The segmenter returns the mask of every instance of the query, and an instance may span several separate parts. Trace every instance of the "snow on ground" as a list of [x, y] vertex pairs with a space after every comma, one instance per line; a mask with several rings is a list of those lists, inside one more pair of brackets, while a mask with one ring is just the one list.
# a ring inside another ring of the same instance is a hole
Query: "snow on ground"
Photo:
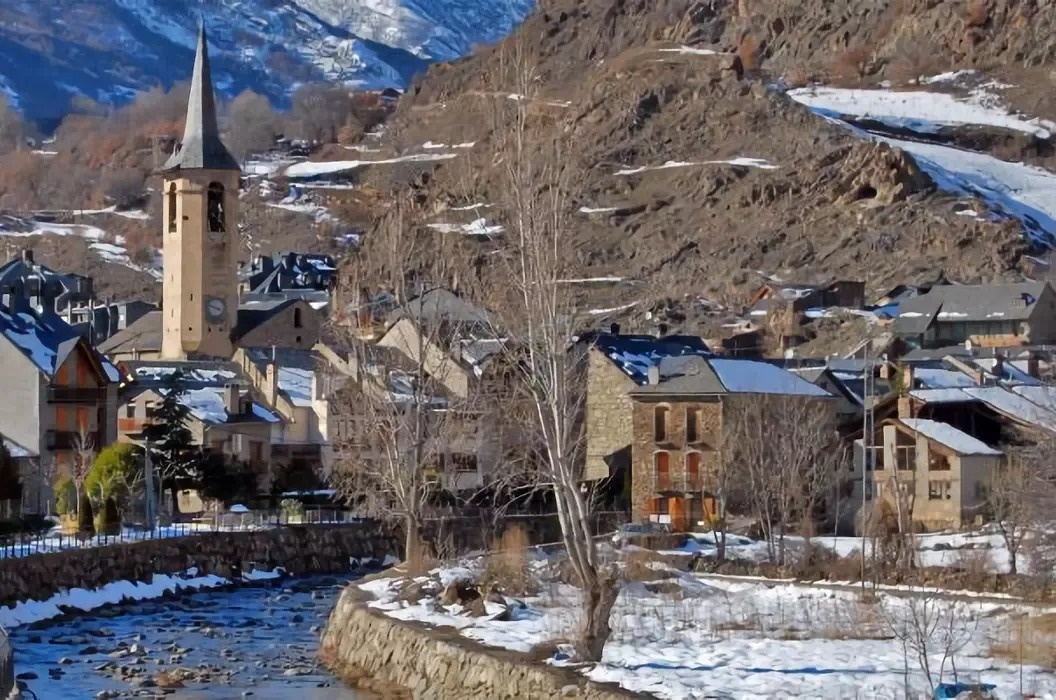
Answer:
[[488, 225], [484, 218], [479, 218], [467, 224], [438, 223], [428, 224], [428, 227], [442, 233], [457, 233], [474, 236], [491, 236], [503, 232], [505, 228], [501, 225]]
[[393, 164], [408, 162], [427, 162], [448, 160], [458, 156], [454, 153], [422, 153], [396, 157], [388, 159], [321, 162], [307, 162], [297, 163], [286, 168], [284, 175], [290, 178], [305, 178], [314, 177], [357, 169], [366, 166]]
[[643, 166], [616, 171], [614, 175], [634, 175], [650, 171], [716, 164], [750, 167], [762, 169], [774, 169], [778, 167], [763, 159], [748, 157], [738, 157], [726, 160], [714, 160], [695, 162], [668, 161], [658, 166]]
[[[190, 568], [184, 576], [175, 575], [154, 574], [150, 582], [115, 581], [93, 590], [77, 588], [65, 590], [43, 601], [32, 600], [19, 602], [13, 606], [0, 607], [0, 626], [7, 629], [62, 616], [65, 609], [88, 611], [129, 600], [147, 600], [161, 597], [167, 593], [231, 585], [231, 580], [215, 575], [199, 576], [196, 568]], [[284, 571], [278, 568], [272, 571], [262, 571], [254, 570], [243, 576], [244, 581], [257, 581], [277, 579], [284, 575]]]
[[494, 205], [486, 203], [475, 203], [471, 205], [452, 207], [450, 211], [469, 211], [484, 208], [490, 208]]
[[[857, 590], [803, 586], [785, 582], [700, 576], [667, 571], [660, 586], [651, 581], [631, 582], [622, 590], [610, 620], [613, 630], [600, 664], [575, 667], [590, 677], [661, 698], [723, 697], [728, 698], [904, 698], [908, 683], [911, 697], [921, 697], [928, 684], [912, 652], [905, 655], [896, 635], [909, 633], [909, 618], [929, 611], [935, 622], [926, 637], [929, 647], [928, 657], [937, 678], [945, 649], [944, 636], [950, 637], [960, 681], [995, 683], [1005, 696], [1018, 687], [1049, 697], [1056, 692], [1056, 674], [1034, 666], [1015, 666], [993, 653], [993, 646], [1009, 646], [1013, 638], [1014, 612], [1037, 616], [1039, 611], [1011, 600], [1000, 606], [992, 601], [937, 598], [922, 591], [879, 591], [875, 599], [863, 600]], [[416, 603], [398, 600], [399, 579], [385, 578], [360, 585], [377, 599], [370, 605], [395, 618], [454, 628], [462, 635], [487, 645], [525, 652], [540, 644], [569, 638], [580, 625], [579, 590], [564, 583], [545, 583], [541, 593], [512, 602], [507, 616], [502, 605], [486, 603], [484, 617], [470, 617], [460, 605], [442, 606], [434, 596]], [[951, 667], [946, 661], [943, 680], [952, 681]], [[564, 664], [557, 656], [550, 663]]]
[[315, 223], [320, 224], [330, 222], [338, 223], [340, 221], [330, 213], [327, 208], [318, 204], [308, 200], [296, 201], [284, 201], [280, 202], [268, 202], [267, 206], [271, 207], [308, 215], [312, 217]]
[[579, 209], [579, 213], [589, 214], [614, 212], [619, 210], [619, 207], [588, 207], [584, 206]]
[[993, 94], [979, 87], [963, 97], [945, 93], [926, 91], [897, 91], [877, 89], [855, 89], [824, 87], [808, 87], [790, 90], [787, 94], [793, 99], [809, 107], [816, 112], [839, 118], [850, 116], [878, 121], [893, 127], [907, 128], [920, 133], [933, 133], [944, 126], [978, 125], [998, 127], [1031, 134], [1047, 139], [1056, 128], [1056, 123], [1039, 119], [1030, 119], [1010, 113]]
[[617, 307], [597, 309], [590, 309], [587, 313], [594, 316], [611, 314], [631, 309], [635, 307], [640, 302], [632, 302]]
[[427, 141], [421, 148], [428, 150], [436, 150], [452, 148], [455, 149], [465, 149], [472, 148], [475, 144], [475, 142], [467, 142], [449, 145], [441, 143], [435, 143], [431, 141]]

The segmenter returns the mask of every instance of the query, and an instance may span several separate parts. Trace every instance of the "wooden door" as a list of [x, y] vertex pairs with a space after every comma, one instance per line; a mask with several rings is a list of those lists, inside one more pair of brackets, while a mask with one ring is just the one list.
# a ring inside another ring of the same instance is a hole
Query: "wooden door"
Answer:
[[668, 504], [672, 531], [681, 532], [686, 531], [686, 514], [685, 499], [681, 497], [670, 497]]

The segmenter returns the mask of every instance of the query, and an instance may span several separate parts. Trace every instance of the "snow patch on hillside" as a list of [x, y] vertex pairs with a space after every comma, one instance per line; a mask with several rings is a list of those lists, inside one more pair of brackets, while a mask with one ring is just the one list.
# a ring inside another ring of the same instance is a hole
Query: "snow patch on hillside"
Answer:
[[458, 156], [453, 153], [423, 153], [421, 154], [412, 154], [389, 159], [371, 160], [358, 160], [323, 162], [305, 162], [292, 165], [287, 168], [284, 174], [290, 178], [307, 178], [338, 173], [353, 170], [366, 166], [384, 165], [408, 162], [426, 162], [448, 160]]
[[827, 87], [809, 87], [791, 90], [787, 93], [792, 99], [811, 108], [815, 112], [838, 118], [850, 116], [859, 119], [871, 119], [894, 127], [905, 128], [921, 133], [933, 133], [945, 126], [977, 125], [998, 127], [1030, 134], [1048, 139], [1056, 128], [1056, 123], [1009, 113], [997, 97], [984, 88], [975, 88], [967, 96], [959, 97], [951, 94], [926, 91], [897, 91], [878, 89], [850, 89]]

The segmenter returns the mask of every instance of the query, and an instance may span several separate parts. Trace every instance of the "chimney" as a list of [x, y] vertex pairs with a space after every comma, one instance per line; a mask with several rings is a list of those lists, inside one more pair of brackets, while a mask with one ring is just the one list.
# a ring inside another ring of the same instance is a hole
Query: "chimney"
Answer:
[[907, 396], [900, 396], [897, 400], [897, 410], [899, 418], [913, 418], [911, 399]]
[[912, 365], [907, 363], [902, 365], [901, 369], [902, 381], [902, 393], [907, 393], [913, 390], [914, 386], [914, 373]]
[[233, 416], [239, 415], [239, 404], [240, 392], [237, 384], [229, 383], [224, 386], [224, 397], [225, 409], [228, 415]]
[[269, 406], [275, 408], [277, 397], [277, 364], [273, 361], [267, 364], [265, 370], [265, 393]]
[[620, 325], [617, 323], [612, 323], [610, 326], [610, 335], [620, 335]]
[[658, 365], [653, 364], [649, 366], [647, 374], [648, 384], [651, 385], [658, 385], [660, 382], [660, 371]]
[[995, 355], [995, 362], [992, 371], [992, 373], [996, 379], [1001, 379], [1004, 374], [1004, 364], [1005, 360], [1004, 356], [999, 353]]

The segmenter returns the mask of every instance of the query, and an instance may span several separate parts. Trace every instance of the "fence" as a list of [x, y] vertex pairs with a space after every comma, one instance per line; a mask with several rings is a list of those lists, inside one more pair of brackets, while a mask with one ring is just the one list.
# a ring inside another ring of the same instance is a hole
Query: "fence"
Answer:
[[180, 522], [149, 528], [141, 524], [127, 522], [113, 532], [101, 532], [91, 536], [54, 530], [36, 533], [13, 535], [0, 538], [0, 557], [21, 557], [87, 547], [96, 547], [130, 542], [222, 532], [248, 531], [291, 526], [319, 526], [354, 523], [363, 520], [352, 512], [338, 509], [306, 507], [302, 512], [272, 510], [205, 514], [189, 522]]

